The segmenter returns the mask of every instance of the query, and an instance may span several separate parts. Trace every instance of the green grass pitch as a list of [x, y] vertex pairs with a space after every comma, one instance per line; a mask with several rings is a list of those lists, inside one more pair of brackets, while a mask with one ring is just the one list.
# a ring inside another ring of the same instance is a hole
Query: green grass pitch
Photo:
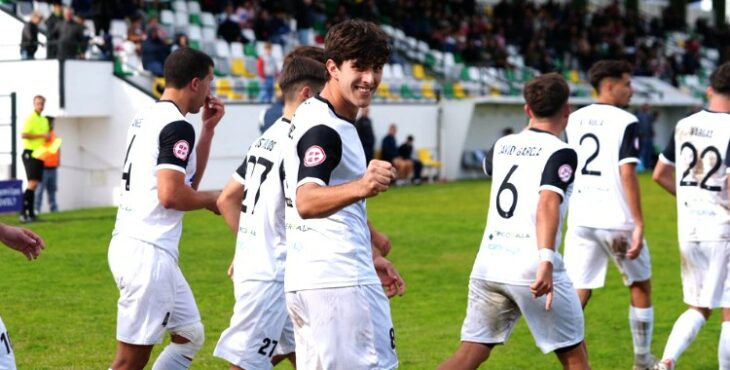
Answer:
[[[38, 261], [29, 264], [21, 255], [6, 248], [0, 248], [0, 315], [11, 333], [19, 369], [106, 369], [113, 358], [117, 291], [108, 268], [107, 249], [116, 209], [104, 208], [45, 215], [45, 222], [29, 225], [46, 239], [48, 247]], [[389, 235], [394, 246], [390, 257], [407, 281], [407, 295], [391, 300], [401, 369], [433, 369], [456, 349], [465, 312], [468, 277], [478, 249], [486, 217], [490, 185], [489, 181], [467, 181], [453, 183], [396, 188], [368, 201], [370, 218], [376, 227]], [[234, 251], [234, 239], [221, 218], [200, 210], [186, 215], [181, 250], [181, 267], [193, 289], [206, 327], [206, 343], [193, 364], [194, 369], [225, 369], [228, 365], [211, 354], [221, 332], [227, 325], [233, 305], [232, 286], [225, 273]], [[649, 175], [641, 175], [641, 182], [647, 239], [652, 252], [655, 317], [653, 353], [660, 356], [674, 321], [685, 308], [682, 302], [674, 199], [652, 183]], [[612, 266], [604, 289], [595, 291], [586, 313], [586, 334], [591, 363], [594, 369], [630, 369], [633, 360], [631, 339], [628, 327], [628, 293]], [[521, 321], [506, 346], [497, 346], [484, 369], [556, 369], [560, 367], [553, 355], [541, 355], [525, 326]], [[688, 369], [716, 369], [720, 321], [716, 312], [680, 361], [680, 367]], [[16, 216], [0, 217], [1, 222], [17, 224]], [[152, 360], [163, 347], [156, 346]], [[292, 369], [286, 363], [277, 368]]]

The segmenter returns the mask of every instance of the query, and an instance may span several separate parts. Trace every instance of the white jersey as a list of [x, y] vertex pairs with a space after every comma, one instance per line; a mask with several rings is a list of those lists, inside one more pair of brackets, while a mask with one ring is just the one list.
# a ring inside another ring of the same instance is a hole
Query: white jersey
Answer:
[[674, 133], [659, 159], [665, 163], [675, 166], [677, 211], [678, 217], [678, 235], [680, 241], [709, 241], [730, 240], [730, 205], [728, 201], [727, 177], [730, 170], [730, 114], [703, 110], [677, 122]]
[[[627, 163], [638, 163], [639, 142], [637, 134], [637, 118], [632, 114], [615, 106], [604, 104], [592, 104], [571, 113], [566, 131], [568, 143], [578, 152], [578, 165], [568, 219], [569, 225], [604, 229], [633, 230], [634, 222], [625, 195], [620, 174], [620, 166]], [[596, 212], [598, 206], [601, 212]]]
[[373, 266], [369, 229], [367, 223], [366, 205], [364, 199], [351, 204], [325, 218], [302, 219], [296, 209], [296, 189], [307, 182], [325, 186], [336, 186], [357, 180], [363, 176], [366, 168], [364, 152], [353, 123], [337, 115], [329, 102], [318, 95], [307, 100], [299, 106], [292, 121], [291, 142], [287, 147], [285, 156], [286, 192], [291, 204], [286, 210], [288, 247], [285, 280], [285, 291], [290, 292], [300, 290], [374, 284], [380, 284]]
[[[577, 154], [568, 145], [550, 133], [531, 128], [518, 134], [509, 135], [498, 140], [486, 159], [484, 164], [485, 172], [492, 177], [492, 188], [487, 222], [480, 248], [471, 274], [471, 278], [518, 285], [530, 285], [534, 280], [539, 262], [538, 247], [558, 247], [561, 239], [562, 222], [570, 192], [569, 187], [573, 181], [577, 162]], [[536, 231], [536, 215], [540, 191], [553, 191], [561, 196], [560, 220], [553, 246], [538, 246]], [[559, 258], [554, 266], [554, 277], [559, 280], [567, 279], [562, 262]]]
[[234, 280], [238, 282], [250, 280], [283, 282], [286, 256], [285, 205], [283, 187], [283, 147], [288, 141], [288, 134], [291, 122], [283, 117], [278, 120], [260, 137], [252, 143], [243, 162], [232, 177], [243, 185], [245, 189], [242, 204], [234, 261]]
[[172, 101], [159, 101], [138, 113], [128, 130], [121, 186], [122, 193], [113, 235], [119, 234], [151, 244], [168, 252], [177, 260], [178, 256], [178, 245], [182, 230], [182, 219], [184, 212], [173, 209], [166, 209], [159, 203], [156, 172], [161, 169], [171, 169], [185, 174], [185, 183], [191, 186], [196, 169], [196, 157], [194, 149], [195, 133], [193, 126], [187, 122], [178, 107]]

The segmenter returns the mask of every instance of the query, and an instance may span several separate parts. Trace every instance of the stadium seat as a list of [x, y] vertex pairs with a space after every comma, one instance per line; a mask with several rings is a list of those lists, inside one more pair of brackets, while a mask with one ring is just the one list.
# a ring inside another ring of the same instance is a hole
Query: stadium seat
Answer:
[[453, 84], [449, 82], [444, 82], [443, 84], [442, 82], [443, 96], [447, 99], [455, 99], [454, 90]]
[[244, 45], [244, 55], [252, 57], [257, 58], [258, 54], [256, 50], [256, 42], [250, 42]]
[[200, 3], [197, 1], [188, 1], [187, 4], [187, 8], [189, 13], [192, 14], [201, 14], [201, 10]]
[[248, 28], [244, 28], [243, 30], [242, 28], [242, 34], [249, 42], [250, 43], [256, 43], [256, 38], [255, 33], [252, 29]]
[[413, 77], [419, 80], [425, 80], [427, 79], [423, 65], [417, 63], [412, 65], [412, 71]]
[[124, 20], [115, 20], [110, 21], [109, 33], [113, 37], [119, 38], [126, 41], [128, 34], [128, 26]]
[[231, 74], [237, 76], [248, 78], [252, 78], [256, 76], [255, 72], [250, 70], [247, 68], [245, 58], [241, 58], [235, 57], [231, 59]]
[[463, 85], [458, 82], [453, 84], [453, 93], [455, 98], [458, 99], [463, 99], [467, 97], [467, 93], [466, 95]]
[[399, 63], [391, 64], [393, 76], [393, 79], [400, 80], [404, 80], [405, 76], [403, 65]]
[[188, 33], [189, 19], [188, 13], [184, 12], [175, 12], [174, 25], [174, 33]]
[[248, 81], [248, 82], [246, 91], [248, 96], [248, 99], [254, 101], [258, 101], [261, 90], [260, 84], [258, 79], [252, 79]]
[[214, 29], [218, 28], [217, 27], [217, 24], [213, 15], [213, 14], [206, 12], [202, 12], [200, 16], [202, 25], [205, 27], [210, 27]]
[[[174, 35], [175, 29], [174, 30], [175, 18], [175, 14], [169, 10], [165, 9], [160, 12], [160, 23], [166, 31], [168, 35]], [[125, 36], [126, 38], [126, 33]]]
[[429, 149], [425, 148], [418, 148], [417, 151], [417, 156], [418, 160], [422, 162], [423, 166], [423, 175], [427, 177], [430, 182], [436, 180], [440, 177], [439, 175], [440, 169], [443, 165], [441, 161], [438, 161], [433, 158], [431, 153]]
[[433, 84], [429, 82], [428, 82], [421, 84], [421, 93], [423, 97], [423, 98], [431, 100], [436, 100], [436, 96]]
[[235, 58], [243, 58], [244, 56], [244, 46], [242, 43], [238, 42], [233, 42], [231, 43], [230, 44], [230, 57]]
[[390, 87], [388, 83], [386, 82], [381, 82], [378, 87], [375, 96], [380, 99], [386, 100], [386, 101], [391, 99], [390, 91]]
[[188, 12], [188, 8], [186, 2], [181, 0], [177, 0], [172, 2], [172, 8], [176, 13], [181, 12], [187, 13]]
[[51, 11], [48, 2], [34, 1], [34, 9], [39, 12], [40, 12], [43, 18], [43, 19], [47, 19], [49, 15], [50, 17]]
[[421, 97], [415, 94], [411, 88], [408, 83], [402, 83], [400, 89], [400, 93], [401, 97], [405, 100], [417, 100]]
[[393, 72], [392, 67], [391, 65], [386, 63], [383, 67], [382, 74], [382, 81], [390, 81], [394, 79], [393, 76]]
[[190, 47], [197, 50], [201, 50], [202, 46], [202, 31], [200, 26], [192, 24], [188, 26], [188, 30], [187, 35], [190, 42]]

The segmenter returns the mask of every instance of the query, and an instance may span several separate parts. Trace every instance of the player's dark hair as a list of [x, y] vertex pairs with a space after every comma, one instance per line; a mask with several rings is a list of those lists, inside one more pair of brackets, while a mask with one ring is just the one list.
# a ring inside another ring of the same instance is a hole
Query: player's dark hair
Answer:
[[200, 51], [186, 47], [182, 47], [170, 54], [166, 59], [164, 65], [164, 75], [166, 87], [180, 89], [184, 88], [187, 84], [195, 78], [204, 79], [208, 74], [210, 68], [214, 66], [214, 63], [210, 56]]
[[284, 68], [291, 59], [297, 56], [301, 56], [310, 58], [320, 62], [320, 63], [325, 64], [327, 59], [325, 53], [324, 49], [320, 47], [308, 45], [300, 45], [295, 48], [288, 53], [285, 57], [283, 63]]
[[547, 118], [551, 117], [560, 111], [567, 101], [569, 96], [569, 88], [563, 77], [557, 73], [549, 73], [537, 77], [525, 84], [523, 91], [523, 95], [527, 104], [537, 118]]
[[624, 60], [602, 60], [597, 62], [590, 68], [588, 73], [590, 84], [598, 91], [602, 80], [606, 78], [621, 78], [625, 72], [630, 75], [633, 73], [633, 68], [629, 62]]
[[287, 59], [290, 60], [286, 63], [279, 79], [279, 83], [285, 101], [291, 101], [295, 98], [298, 91], [305, 85], [307, 85], [318, 92], [322, 89], [323, 85], [326, 83], [328, 74], [324, 64], [314, 59], [303, 56], [295, 56]]
[[325, 49], [327, 59], [332, 59], [339, 68], [344, 61], [352, 60], [354, 67], [361, 69], [374, 68], [374, 69], [381, 68], [388, 60], [390, 53], [390, 46], [388, 43], [388, 36], [375, 24], [371, 22], [360, 20], [346, 20], [331, 27], [328, 31], [325, 37]]
[[726, 62], [720, 66], [713, 71], [709, 78], [712, 89], [717, 93], [730, 96], [730, 62]]

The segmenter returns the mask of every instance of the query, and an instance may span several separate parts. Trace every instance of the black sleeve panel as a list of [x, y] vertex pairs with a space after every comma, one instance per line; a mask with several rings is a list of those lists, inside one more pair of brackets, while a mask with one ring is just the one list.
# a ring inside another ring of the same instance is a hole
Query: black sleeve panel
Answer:
[[159, 140], [159, 154], [157, 164], [168, 164], [186, 168], [191, 154], [194, 149], [195, 137], [195, 132], [191, 124], [182, 120], [169, 123], [160, 131]]
[[[673, 131], [667, 144], [663, 152], [662, 153], [665, 158], [674, 163], [676, 162], [675, 147], [675, 132]], [[728, 149], [730, 150], [730, 145]], [[727, 162], [727, 158], [726, 156], [726, 160]]]
[[546, 164], [541, 177], [541, 186], [546, 185], [557, 187], [565, 192], [570, 184], [574, 181], [575, 175], [575, 170], [577, 166], [577, 154], [573, 149], [565, 148], [557, 151], [551, 155]]
[[330, 127], [325, 125], [319, 125], [311, 128], [301, 137], [297, 146], [297, 151], [300, 162], [298, 178], [297, 181], [310, 177], [319, 179], [328, 185], [332, 171], [339, 165], [342, 154], [342, 141], [337, 131]]
[[628, 125], [625, 130], [619, 152], [619, 161], [629, 158], [638, 158], [639, 154], [638, 139], [638, 124], [639, 123], [635, 122]]
[[726, 167], [730, 167], [730, 143], [729, 141], [728, 146], [726, 151], [725, 160], [724, 158], [724, 163]]
[[495, 147], [493, 146], [487, 153], [484, 159], [483, 168], [486, 175], [491, 176], [492, 176], [493, 168], [493, 160]]
[[237, 169], [236, 172], [239, 177], [240, 175], [240, 178], [245, 179], [247, 167], [248, 159], [246, 156], [241, 164]]

